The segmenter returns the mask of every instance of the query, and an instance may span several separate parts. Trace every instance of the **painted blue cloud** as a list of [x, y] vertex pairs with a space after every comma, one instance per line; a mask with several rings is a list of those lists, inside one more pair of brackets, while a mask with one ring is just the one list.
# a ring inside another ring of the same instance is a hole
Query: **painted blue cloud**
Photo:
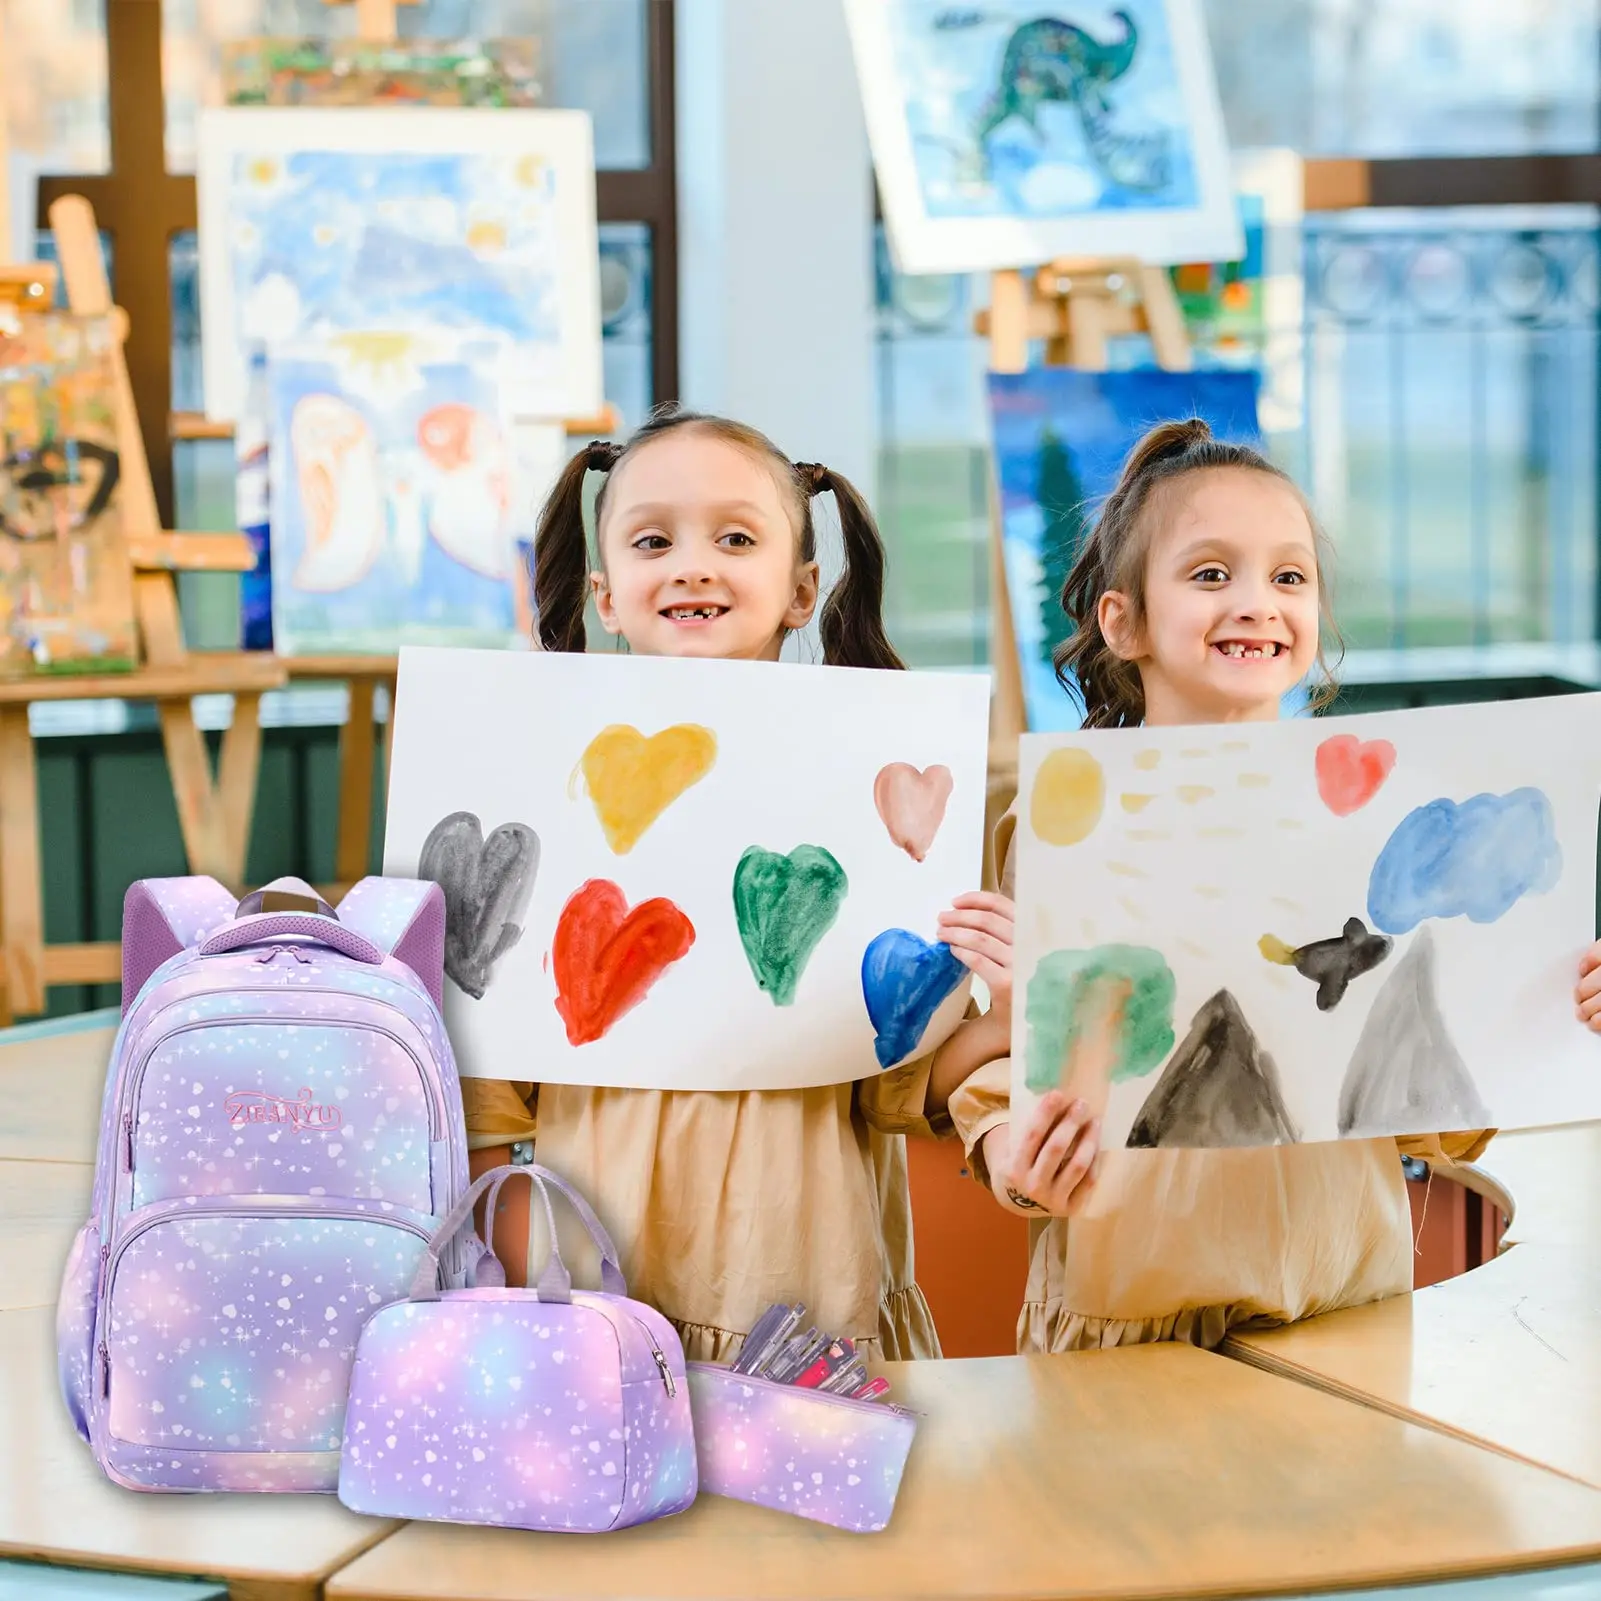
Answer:
[[1370, 922], [1389, 935], [1405, 934], [1427, 918], [1466, 917], [1479, 924], [1499, 920], [1522, 896], [1550, 891], [1561, 874], [1562, 862], [1550, 803], [1544, 792], [1527, 786], [1504, 795], [1478, 795], [1460, 804], [1441, 798], [1411, 812], [1384, 845], [1370, 876], [1368, 903]]

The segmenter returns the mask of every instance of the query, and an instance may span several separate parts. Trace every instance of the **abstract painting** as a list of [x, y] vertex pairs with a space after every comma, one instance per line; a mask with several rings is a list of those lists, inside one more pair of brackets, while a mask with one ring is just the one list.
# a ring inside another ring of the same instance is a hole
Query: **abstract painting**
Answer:
[[1198, 366], [1256, 370], [1263, 380], [1259, 406], [1262, 429], [1269, 434], [1298, 430], [1304, 421], [1304, 279], [1303, 266], [1304, 164], [1293, 149], [1235, 150], [1230, 161], [1243, 238], [1243, 255], [1232, 262], [1185, 263], [1171, 268], [1172, 281]]
[[990, 374], [988, 398], [1008, 595], [1021, 668], [1028, 726], [1035, 731], [1067, 730], [1079, 725], [1079, 704], [1056, 681], [1051, 654], [1071, 633], [1059, 602], [1063, 584], [1129, 450], [1151, 425], [1174, 417], [1201, 416], [1220, 438], [1261, 446], [1257, 414], [1258, 379], [1254, 373], [1217, 371], [1173, 372], [1145, 369], [1100, 373], [1041, 367], [1019, 374]]
[[118, 504], [119, 459], [115, 418], [112, 359], [117, 337], [109, 319], [19, 313], [0, 306], [0, 619], [0, 677], [132, 670], [138, 659], [131, 567]]
[[1601, 805], [1601, 694], [1270, 723], [1024, 736], [1020, 776], [1013, 1094], [1024, 1104], [1058, 1086], [1103, 1114], [1106, 1147], [1223, 1147], [1588, 1121], [1601, 1118], [1601, 1040], [1574, 1017], [1573, 988], [1596, 926], [1597, 815]]
[[204, 386], [208, 416], [236, 420], [251, 351], [332, 333], [441, 334], [478, 344], [502, 366], [502, 385], [511, 414], [522, 419], [593, 415], [602, 405], [598, 259], [591, 124], [583, 112], [424, 109], [405, 110], [212, 108], [201, 112], [198, 182]]
[[391, 653], [404, 643], [504, 646], [517, 640], [518, 569], [513, 522], [514, 454], [492, 363], [465, 361], [442, 340], [434, 347], [414, 335], [332, 335], [317, 346], [286, 346], [269, 364], [273, 639], [280, 654]]
[[1153, 263], [1236, 260], [1242, 253], [1220, 106], [1198, 0], [1054, 0], [994, 0], [982, 5], [951, 5], [948, 0], [847, 0], [847, 12], [891, 249], [902, 274], [962, 272], [1036, 265], [1060, 256], [1133, 256]]
[[486, 41], [405, 39], [385, 43], [317, 38], [263, 38], [224, 42], [222, 46], [221, 78], [223, 103], [230, 106], [397, 107], [425, 105], [443, 107], [529, 108], [539, 106], [538, 40], [531, 38]]
[[880, 672], [792, 664], [409, 648], [402, 650], [384, 871], [438, 881], [446, 896], [446, 1018], [462, 1072], [482, 1077], [681, 1090], [785, 1089], [853, 1081], [901, 1064], [946, 1039], [968, 1006], [968, 974], [937, 936], [939, 912], [980, 881], [985, 805], [989, 686], [983, 674]]

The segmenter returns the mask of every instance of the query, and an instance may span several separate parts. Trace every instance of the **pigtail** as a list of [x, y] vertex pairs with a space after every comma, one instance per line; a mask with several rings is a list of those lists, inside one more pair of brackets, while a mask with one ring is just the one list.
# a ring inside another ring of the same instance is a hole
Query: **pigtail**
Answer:
[[833, 491], [843, 538], [845, 568], [823, 607], [819, 630], [826, 664], [883, 669], [904, 669], [904, 664], [888, 640], [883, 627], [882, 610], [886, 556], [877, 526], [865, 501], [848, 480], [812, 463], [796, 466], [808, 495]]
[[536, 623], [540, 648], [547, 651], [583, 653], [586, 639], [585, 619], [590, 585], [590, 566], [583, 522], [584, 480], [589, 469], [607, 471], [619, 453], [618, 447], [597, 441], [568, 461], [546, 501], [539, 518], [534, 549]]

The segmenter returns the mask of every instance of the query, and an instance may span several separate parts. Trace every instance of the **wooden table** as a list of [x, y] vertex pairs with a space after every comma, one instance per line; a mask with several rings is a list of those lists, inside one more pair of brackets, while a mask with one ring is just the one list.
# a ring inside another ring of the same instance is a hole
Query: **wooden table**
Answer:
[[117, 1012], [103, 1011], [0, 1031], [0, 1160], [93, 1163], [98, 1137], [104, 1081], [116, 1027]]
[[897, 1395], [926, 1414], [890, 1530], [866, 1539], [737, 1503], [706, 1498], [682, 1516], [597, 1541], [414, 1523], [337, 1574], [326, 1593], [343, 1601], [503, 1601], [566, 1598], [1044, 1597], [1245, 1594], [1457, 1575], [1581, 1559], [1601, 1546], [1601, 1494], [1548, 1473], [1188, 1347], [1166, 1345], [1056, 1357], [890, 1365]]
[[0, 1454], [0, 1556], [133, 1571], [203, 1575], [228, 1580], [235, 1601], [316, 1601], [328, 1576], [390, 1533], [396, 1524], [351, 1515], [333, 1497], [221, 1495], [217, 1496], [149, 1495], [126, 1491], [105, 1480], [67, 1418], [57, 1389], [53, 1309], [0, 1312], [0, 1414], [7, 1438]]
[[1337, 1313], [1290, 1328], [1235, 1336], [1226, 1352], [1278, 1374], [1443, 1430], [1601, 1487], [1601, 1250], [1595, 1246], [1519, 1245], [1475, 1271], [1409, 1296]]
[[0, 1266], [0, 1311], [54, 1305], [66, 1258], [74, 1235], [89, 1213], [93, 1168], [86, 1163], [0, 1162]]
[[1501, 1182], [1516, 1199], [1515, 1214], [1504, 1238], [1504, 1244], [1582, 1244], [1601, 1238], [1601, 1124], [1541, 1131], [1498, 1135], [1478, 1163]]

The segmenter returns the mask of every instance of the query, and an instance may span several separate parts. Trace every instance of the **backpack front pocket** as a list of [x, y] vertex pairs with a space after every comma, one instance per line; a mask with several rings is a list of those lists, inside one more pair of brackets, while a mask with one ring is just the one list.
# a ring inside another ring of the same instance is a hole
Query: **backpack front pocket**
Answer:
[[120, 1157], [133, 1210], [180, 1197], [295, 1193], [391, 1202], [424, 1213], [434, 1210], [430, 1156], [444, 1119], [407, 1022], [397, 1011], [393, 1028], [347, 1022], [306, 1023], [269, 1018], [219, 1018], [181, 1024], [164, 1032], [137, 1064], [123, 1122]]
[[61, 1393], [75, 1427], [82, 1438], [89, 1440], [88, 1406], [93, 1350], [95, 1301], [102, 1256], [99, 1228], [93, 1219], [80, 1227], [69, 1254], [58, 1298], [56, 1325], [58, 1375]]
[[430, 1219], [382, 1205], [335, 1207], [317, 1197], [261, 1197], [171, 1203], [148, 1208], [130, 1218], [108, 1264], [96, 1353], [107, 1432], [114, 1441], [181, 1451], [337, 1452], [342, 1434], [350, 1364], [361, 1328], [378, 1307], [406, 1296], [428, 1240]]

